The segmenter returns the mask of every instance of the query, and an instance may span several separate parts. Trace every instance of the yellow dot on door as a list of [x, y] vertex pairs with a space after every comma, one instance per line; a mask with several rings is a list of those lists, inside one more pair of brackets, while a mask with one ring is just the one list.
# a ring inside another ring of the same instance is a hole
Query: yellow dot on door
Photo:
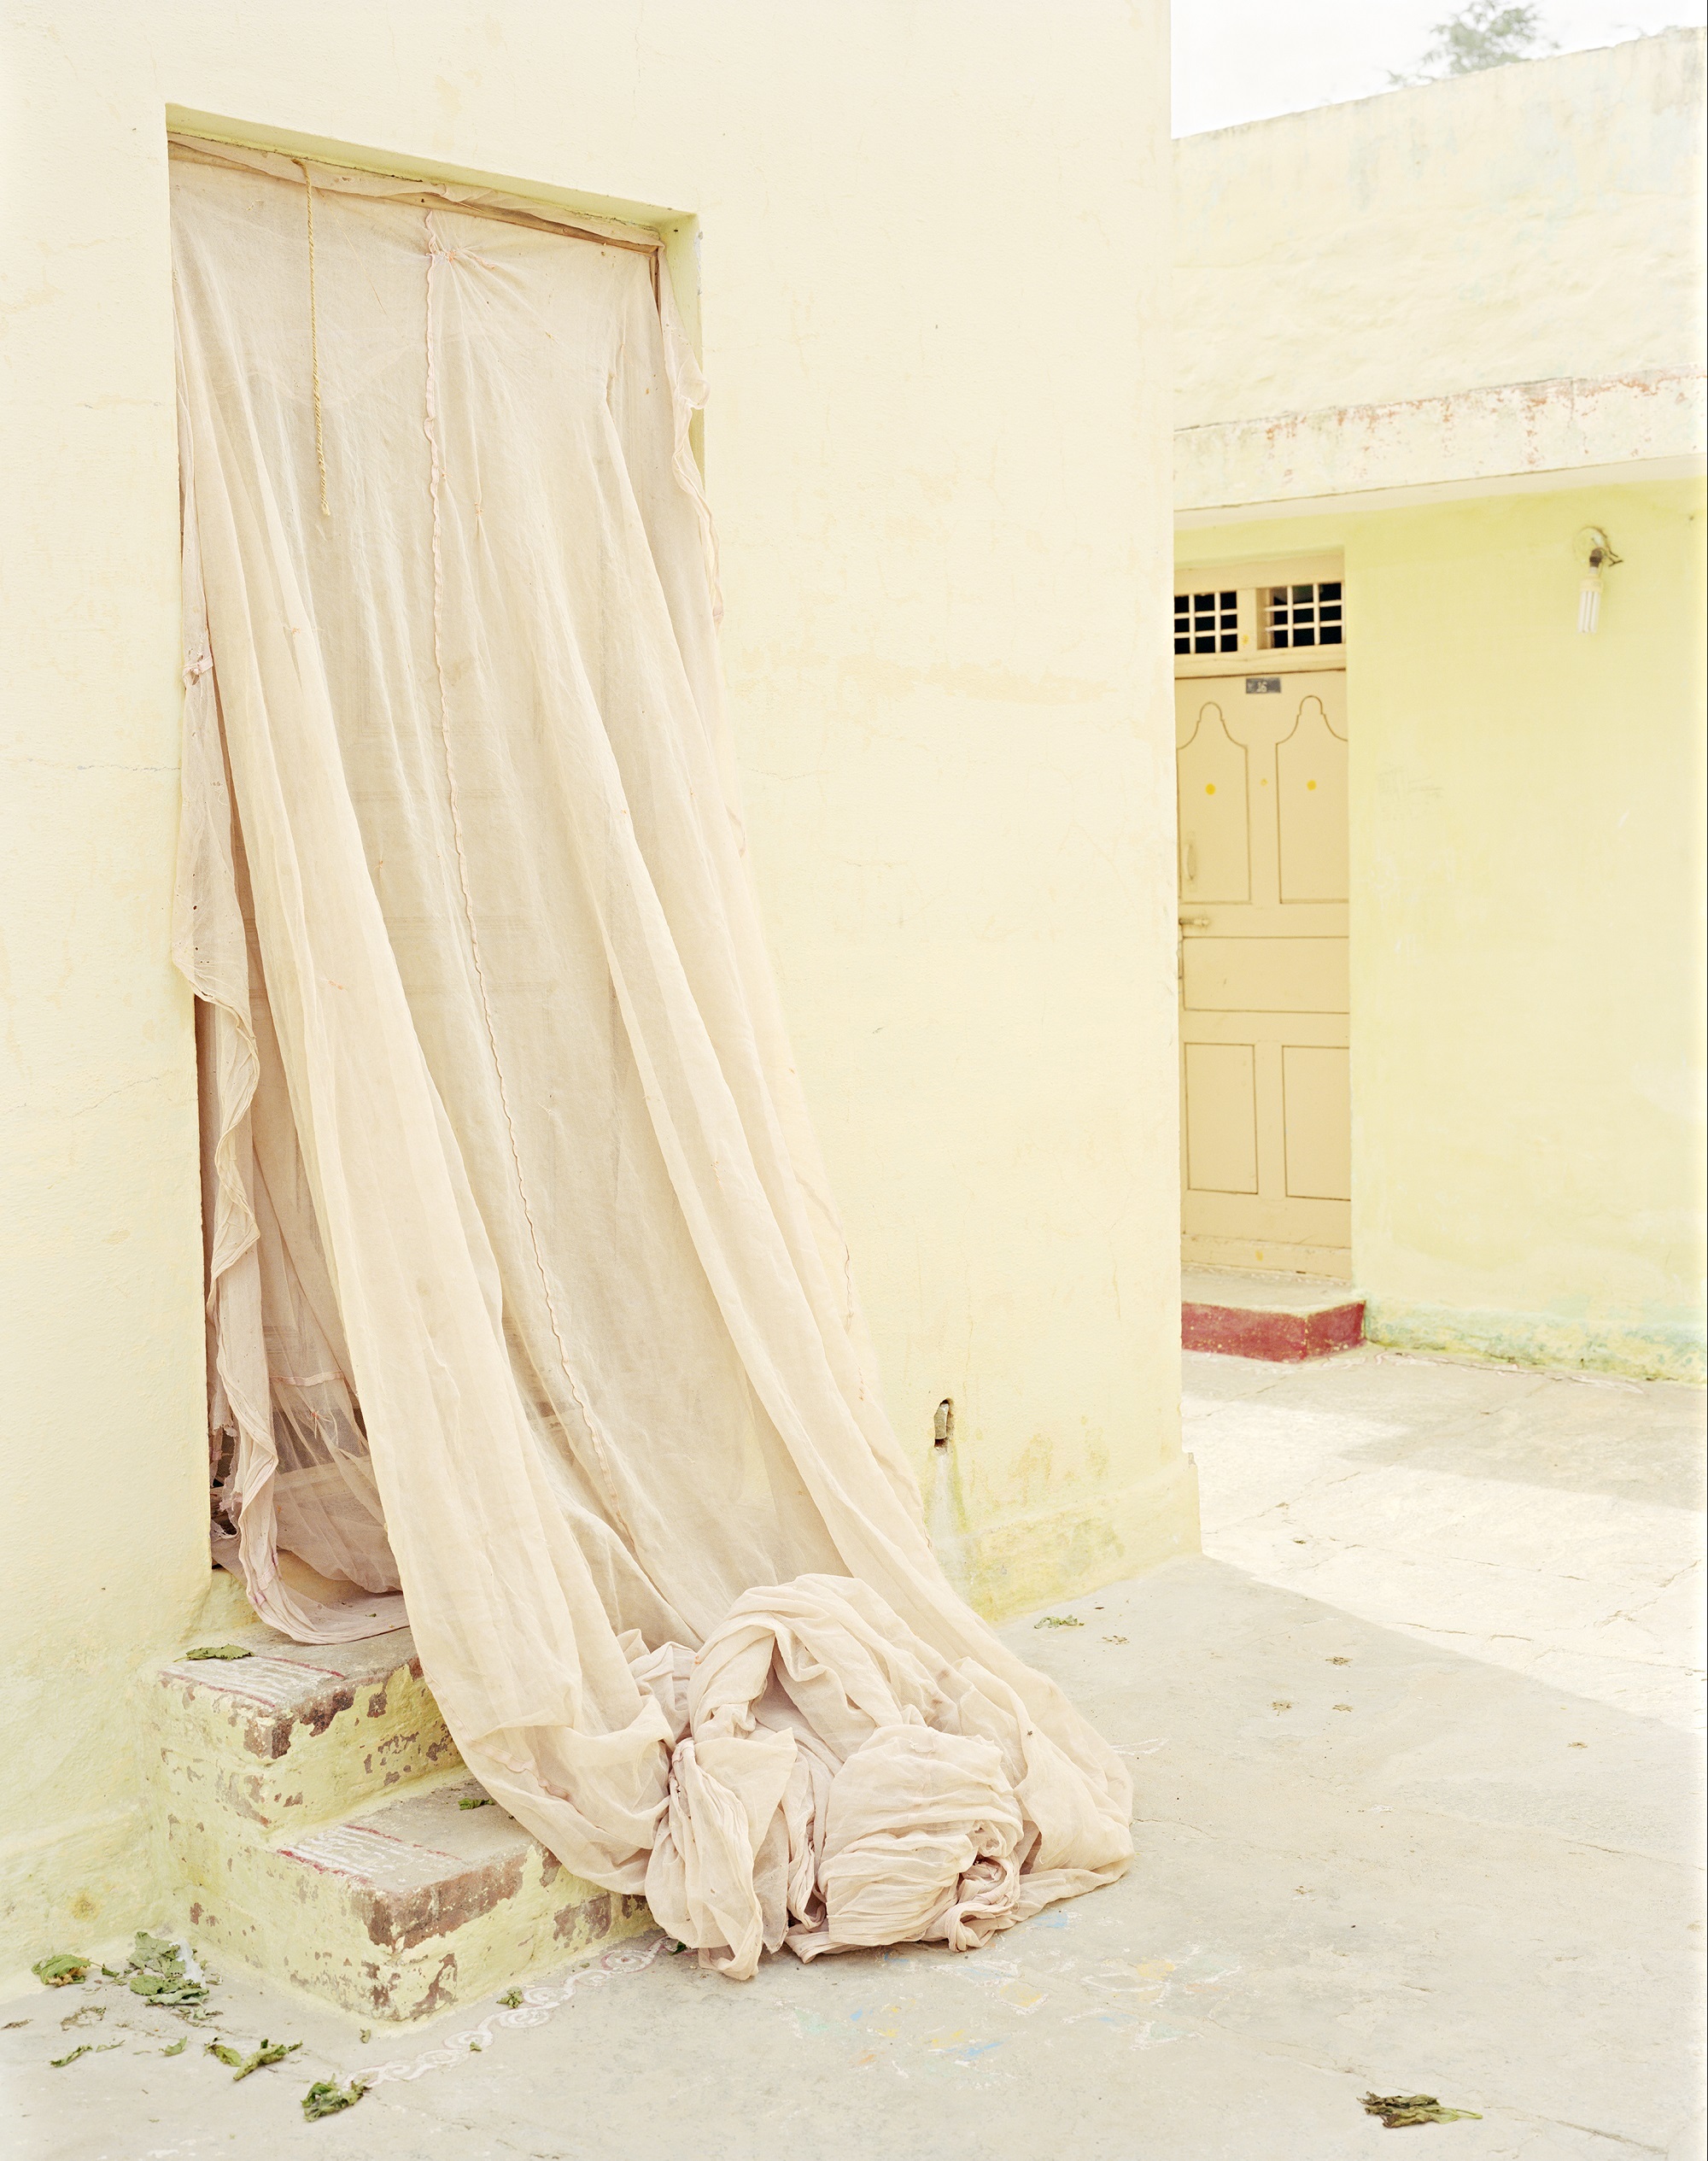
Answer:
[[1307, 790], [1314, 790], [1318, 785], [1314, 780], [1309, 780], [1307, 783]]
[[1205, 790], [1207, 794], [1214, 794], [1215, 792], [1215, 788], [1214, 783], [1207, 783]]

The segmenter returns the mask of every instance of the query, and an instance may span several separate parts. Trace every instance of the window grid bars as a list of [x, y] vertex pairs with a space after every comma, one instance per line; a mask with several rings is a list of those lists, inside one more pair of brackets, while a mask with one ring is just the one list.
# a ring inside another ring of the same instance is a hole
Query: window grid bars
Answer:
[[1176, 654], [1232, 653], [1238, 651], [1238, 592], [1218, 590], [1174, 595], [1174, 650]]
[[[1342, 587], [1340, 580], [1266, 587], [1260, 589], [1260, 634], [1262, 648], [1273, 650], [1341, 646], [1344, 641]], [[1179, 641], [1179, 601], [1177, 597], [1177, 653], [1185, 650]]]

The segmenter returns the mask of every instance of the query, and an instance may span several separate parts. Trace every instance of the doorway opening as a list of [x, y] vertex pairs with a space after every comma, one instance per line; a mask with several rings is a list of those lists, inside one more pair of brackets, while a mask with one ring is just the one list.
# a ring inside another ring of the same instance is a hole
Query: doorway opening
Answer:
[[1349, 1045], [1347, 647], [1350, 634], [1339, 557], [1328, 555], [1184, 570], [1177, 577], [1175, 613], [1183, 1263], [1188, 1268], [1255, 1271], [1349, 1281], [1352, 1274]]

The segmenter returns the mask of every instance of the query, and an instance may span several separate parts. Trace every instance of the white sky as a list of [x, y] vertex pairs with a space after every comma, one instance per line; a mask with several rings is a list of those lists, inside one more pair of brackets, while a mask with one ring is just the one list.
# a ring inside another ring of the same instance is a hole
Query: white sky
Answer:
[[[1433, 41], [1431, 26], [1459, 9], [1459, 0], [1175, 0], [1173, 15], [1174, 133], [1190, 134], [1373, 94], [1388, 88], [1387, 74], [1413, 71]], [[1682, 24], [1701, 26], [1708, 17], [1708, 0], [1541, 0], [1542, 26], [1561, 51], [1601, 46]]]

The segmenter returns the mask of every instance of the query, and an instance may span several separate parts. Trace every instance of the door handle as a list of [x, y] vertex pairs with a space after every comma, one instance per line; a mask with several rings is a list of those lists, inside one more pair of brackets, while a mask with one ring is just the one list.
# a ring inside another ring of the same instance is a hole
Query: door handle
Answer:
[[1201, 916], [1183, 916], [1179, 918], [1179, 925], [1183, 928], [1207, 929], [1213, 927], [1212, 918]]

